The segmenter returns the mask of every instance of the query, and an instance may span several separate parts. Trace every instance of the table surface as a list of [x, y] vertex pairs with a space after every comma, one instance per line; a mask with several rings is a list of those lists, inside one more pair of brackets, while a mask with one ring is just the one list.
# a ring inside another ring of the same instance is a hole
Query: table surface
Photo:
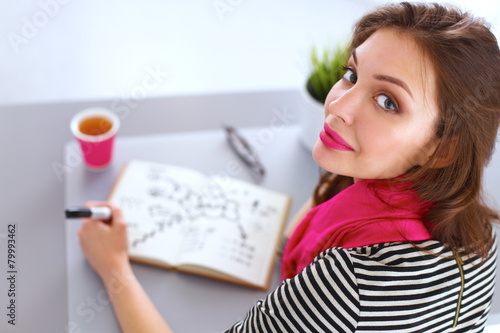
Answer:
[[[222, 129], [209, 131], [120, 138], [116, 142], [114, 162], [111, 168], [99, 173], [88, 171], [80, 162], [66, 178], [66, 205], [77, 205], [90, 200], [105, 200], [109, 193], [123, 165], [131, 159], [137, 159], [182, 166], [196, 169], [208, 175], [231, 177], [254, 183], [252, 175], [229, 147]], [[133, 263], [134, 271], [164, 317], [175, 332], [211, 332], [222, 331], [243, 317], [252, 305], [268, 293], [209, 279]], [[310, 152], [303, 148], [299, 140], [300, 132], [297, 126], [272, 128], [268, 127], [244, 128], [240, 131], [258, 151], [262, 162], [266, 168], [266, 176], [258, 184], [266, 188], [288, 194], [292, 197], [291, 217], [309, 197], [317, 180], [319, 169], [312, 159]], [[88, 265], [78, 244], [77, 232], [80, 222], [69, 219], [66, 224], [69, 313], [69, 321], [85, 332], [118, 332], [119, 328], [106, 298], [102, 296], [103, 285]], [[67, 154], [77, 163], [76, 154], [80, 148], [72, 141], [66, 148]], [[279, 263], [275, 264], [270, 291], [279, 285]], [[90, 295], [102, 309], [98, 313], [87, 300]], [[235, 170], [234, 164], [240, 165]]]
[[[9, 224], [16, 224], [16, 267], [18, 271], [16, 291], [16, 320], [14, 325], [7, 323], [7, 312], [9, 281], [5, 278], [0, 278], [0, 304], [5, 310], [1, 312], [0, 332], [46, 333], [75, 332], [68, 320], [68, 300], [66, 270], [66, 240], [64, 212], [65, 206], [65, 175], [73, 169], [64, 162], [64, 144], [73, 140], [69, 127], [70, 118], [77, 112], [88, 107], [99, 106], [111, 109], [117, 100], [109, 98], [100, 100], [26, 105], [0, 106], [0, 122], [3, 126], [0, 132], [1, 169], [0, 176], [0, 210], [2, 214], [0, 221], [0, 270], [4, 277], [7, 273], [7, 237]], [[299, 102], [297, 90], [269, 90], [249, 92], [174, 96], [166, 98], [150, 98], [121, 105], [116, 111], [122, 122], [119, 136], [123, 137], [181, 132], [193, 132], [219, 128], [224, 123], [238, 127], [269, 126], [272, 119], [280, 117], [282, 123], [288, 125], [296, 122]]]
[[[101, 323], [114, 327], [110, 306], [102, 306], [105, 299], [96, 276], [69, 248], [76, 244], [65, 244], [68, 236], [63, 212], [67, 202], [65, 178], [71, 177], [70, 172], [79, 172], [96, 181], [106, 173], [89, 174], [78, 168], [65, 163], [64, 147], [72, 139], [68, 124], [73, 114], [84, 108], [92, 106], [110, 107], [115, 101], [110, 99], [97, 101], [9, 106], [0, 107], [0, 121], [4, 126], [0, 132], [2, 158], [0, 178], [0, 210], [2, 214], [0, 221], [0, 272], [7, 273], [7, 251], [6, 244], [8, 224], [16, 224], [16, 262], [18, 270], [16, 292], [16, 326], [9, 325], [3, 312], [0, 327], [1, 332], [77, 332], [77, 328], [93, 327]], [[190, 135], [212, 135], [208, 131], [220, 128], [222, 122], [244, 128], [250, 136], [256, 130], [270, 126], [270, 120], [278, 114], [290, 129], [288, 134], [292, 135], [299, 111], [298, 90], [282, 90], [227, 94], [184, 96], [145, 99], [136, 105], [121, 110], [122, 127], [120, 133], [120, 143], [126, 145], [132, 141], [166, 135], [179, 135], [187, 141]], [[193, 295], [202, 298], [213, 295], [212, 288], [220, 288], [222, 294], [217, 299], [224, 303], [220, 314], [211, 326], [218, 329], [226, 327], [242, 317], [259, 294], [253, 290], [189, 275], [173, 273], [143, 265], [135, 265], [135, 269], [141, 281], [159, 305], [166, 319], [176, 321], [172, 314], [191, 302]], [[485, 173], [485, 190], [500, 208], [500, 154], [497, 150]], [[164, 277], [180, 284], [194, 286], [188, 294], [173, 294], [180, 303], [169, 305], [162, 304]], [[86, 284], [79, 286], [72, 285], [72, 276], [66, 274], [71, 265], [79, 269]], [[489, 323], [500, 323], [500, 298], [496, 295]], [[8, 281], [2, 277], [0, 281], [0, 304], [7, 304]], [[285, 155], [297, 159], [303, 154], [302, 162], [307, 161], [307, 152], [297, 145], [295, 155], [289, 150]], [[240, 297], [234, 310], [230, 300], [233, 293]], [[311, 193], [309, 181], [304, 180], [304, 193]], [[181, 157], [170, 154], [172, 161], [182, 161]], [[93, 192], [71, 198], [78, 201]], [[105, 197], [104, 191], [95, 194], [97, 199]], [[213, 164], [208, 168], [217, 169], [221, 165]], [[203, 314], [204, 308], [193, 308]], [[80, 288], [88, 293], [77, 293]], [[112, 174], [117, 169], [108, 169]], [[280, 137], [276, 135], [276, 144]], [[96, 329], [88, 332], [100, 332]]]

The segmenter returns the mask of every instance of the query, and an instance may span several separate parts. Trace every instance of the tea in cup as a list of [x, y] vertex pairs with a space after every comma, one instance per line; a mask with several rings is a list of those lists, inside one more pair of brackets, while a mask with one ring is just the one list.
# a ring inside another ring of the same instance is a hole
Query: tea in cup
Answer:
[[116, 114], [107, 109], [95, 107], [83, 110], [75, 115], [71, 120], [70, 127], [73, 134], [79, 143], [81, 148], [84, 162], [88, 169], [93, 170], [101, 170], [105, 169], [111, 164], [113, 151], [114, 139], [120, 126], [120, 121]]

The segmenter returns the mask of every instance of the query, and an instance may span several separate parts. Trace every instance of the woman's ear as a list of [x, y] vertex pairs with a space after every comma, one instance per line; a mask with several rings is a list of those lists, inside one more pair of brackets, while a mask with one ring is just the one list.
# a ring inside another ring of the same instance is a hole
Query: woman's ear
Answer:
[[459, 142], [457, 135], [452, 137], [452, 138], [444, 142], [440, 139], [436, 139], [436, 144], [433, 152], [429, 156], [426, 162], [430, 163], [430, 168], [437, 169], [442, 168], [448, 166], [453, 163], [456, 159], [457, 149]]

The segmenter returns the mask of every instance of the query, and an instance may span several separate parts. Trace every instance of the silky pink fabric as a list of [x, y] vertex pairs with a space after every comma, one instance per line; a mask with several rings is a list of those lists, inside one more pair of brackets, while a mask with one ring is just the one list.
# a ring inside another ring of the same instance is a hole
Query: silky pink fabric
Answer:
[[329, 200], [311, 209], [297, 227], [287, 243], [283, 254], [281, 272], [282, 280], [293, 277], [310, 264], [317, 255], [330, 248], [336, 247], [351, 248], [388, 242], [405, 241], [418, 241], [432, 239], [431, 235], [423, 221], [425, 215], [432, 206], [432, 203], [425, 202], [406, 184], [391, 184], [387, 181], [361, 180], [350, 186]]

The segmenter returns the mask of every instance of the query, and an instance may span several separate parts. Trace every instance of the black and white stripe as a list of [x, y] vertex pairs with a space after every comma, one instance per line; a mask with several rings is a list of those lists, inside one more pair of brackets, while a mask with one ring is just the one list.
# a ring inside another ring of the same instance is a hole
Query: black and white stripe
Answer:
[[480, 258], [474, 257], [462, 258], [464, 286], [462, 291], [462, 276], [454, 253], [435, 240], [412, 243], [387, 243], [351, 249], [334, 248], [321, 253], [311, 265], [293, 279], [287, 280], [264, 300], [258, 302], [249, 312], [244, 320], [234, 325], [228, 332], [455, 332], [482, 332], [490, 307], [494, 288], [496, 260], [496, 242], [492, 249], [490, 258], [482, 263]]

